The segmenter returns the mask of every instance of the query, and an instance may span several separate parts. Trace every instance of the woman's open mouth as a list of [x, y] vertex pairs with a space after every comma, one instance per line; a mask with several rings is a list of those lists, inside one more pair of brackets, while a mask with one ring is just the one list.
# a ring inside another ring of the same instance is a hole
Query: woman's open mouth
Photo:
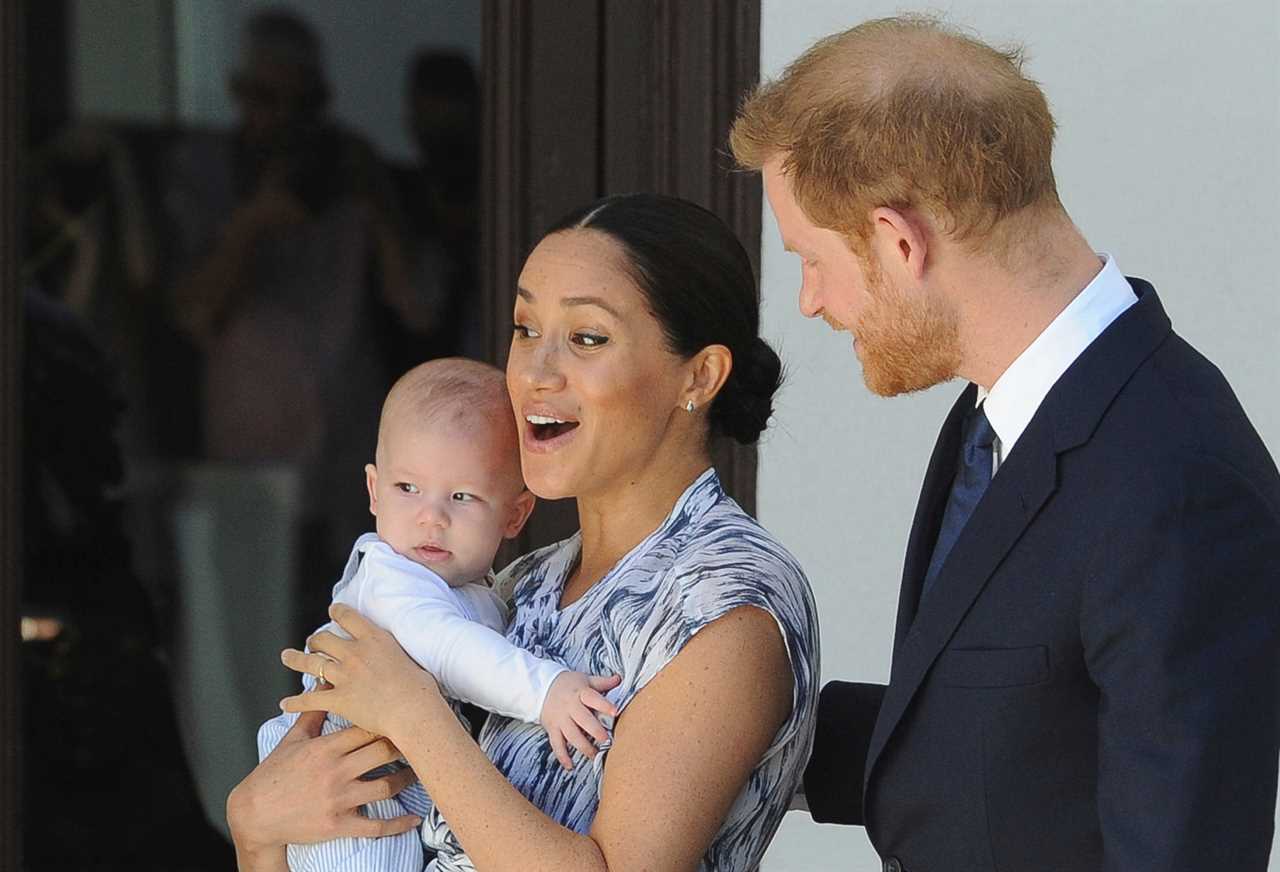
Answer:
[[531, 448], [540, 449], [550, 449], [557, 446], [568, 439], [571, 433], [578, 428], [579, 422], [557, 418], [552, 416], [533, 414], [529, 414], [524, 417], [527, 422], [525, 444]]

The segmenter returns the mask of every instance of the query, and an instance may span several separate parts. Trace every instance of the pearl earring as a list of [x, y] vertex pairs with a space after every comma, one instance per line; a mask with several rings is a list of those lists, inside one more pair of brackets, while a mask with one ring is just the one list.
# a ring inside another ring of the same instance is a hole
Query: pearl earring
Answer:
[[695, 406], [692, 400], [688, 400], [685, 405], [685, 410], [691, 414], [694, 410]]

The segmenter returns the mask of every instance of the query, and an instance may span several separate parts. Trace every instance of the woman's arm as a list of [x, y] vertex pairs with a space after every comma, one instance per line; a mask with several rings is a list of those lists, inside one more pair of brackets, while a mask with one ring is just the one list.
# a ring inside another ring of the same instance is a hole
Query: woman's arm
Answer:
[[357, 812], [361, 804], [393, 796], [414, 780], [413, 772], [405, 769], [370, 781], [359, 780], [362, 774], [399, 758], [399, 753], [389, 742], [355, 727], [320, 737], [325, 712], [311, 712], [302, 715], [277, 746], [227, 797], [227, 820], [235, 846], [239, 872], [282, 872], [287, 869], [284, 847], [289, 843], [315, 842], [343, 836], [388, 836], [415, 828], [421, 819], [409, 816], [389, 820], [365, 818]]
[[[324, 667], [336, 689], [289, 698], [283, 706], [292, 711], [323, 707], [392, 738], [414, 768], [478, 870], [616, 870], [638, 868], [695, 869], [739, 792], [789, 713], [792, 702], [792, 674], [780, 632], [772, 616], [751, 606], [738, 608], [703, 628], [633, 700], [617, 723], [600, 804], [591, 833], [585, 837], [557, 824], [525, 799], [487, 759], [453, 717], [430, 676], [418, 669], [389, 636], [348, 608], [335, 606], [330, 613], [354, 638], [348, 641], [326, 633], [312, 638], [310, 647], [338, 660]], [[285, 664], [301, 671], [316, 671], [318, 655], [286, 651]]]

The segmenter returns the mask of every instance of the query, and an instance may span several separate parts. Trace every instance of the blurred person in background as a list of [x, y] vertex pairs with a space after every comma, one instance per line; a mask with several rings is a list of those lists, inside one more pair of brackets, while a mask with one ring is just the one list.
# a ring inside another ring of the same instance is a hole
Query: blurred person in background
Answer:
[[417, 150], [416, 164], [390, 164], [390, 171], [411, 238], [409, 260], [412, 280], [431, 317], [425, 330], [414, 332], [406, 320], [396, 318], [388, 344], [402, 356], [397, 360], [402, 370], [419, 361], [423, 352], [432, 357], [457, 355], [474, 358], [482, 357], [479, 302], [476, 292], [476, 259], [478, 252], [478, 210], [480, 98], [476, 72], [470, 59], [460, 51], [423, 48], [417, 52], [408, 71], [405, 96], [406, 127]]
[[327, 471], [359, 462], [371, 452], [380, 398], [390, 380], [389, 357], [372, 315], [382, 305], [411, 330], [425, 330], [432, 317], [410, 279], [404, 245], [404, 223], [387, 177], [369, 144], [328, 116], [330, 90], [318, 38], [307, 23], [290, 11], [269, 9], [255, 13], [245, 25], [241, 63], [229, 82], [240, 115], [234, 131], [193, 133], [183, 138], [172, 156], [165, 193], [166, 208], [177, 238], [172, 301], [175, 322], [203, 348], [202, 403], [204, 454], [210, 460], [291, 464], [304, 471], [307, 512], [304, 554], [313, 554], [317, 565], [332, 566], [341, 555], [325, 553], [326, 543], [344, 543], [366, 529], [368, 520], [350, 507], [360, 505], [361, 481], [335, 485]]

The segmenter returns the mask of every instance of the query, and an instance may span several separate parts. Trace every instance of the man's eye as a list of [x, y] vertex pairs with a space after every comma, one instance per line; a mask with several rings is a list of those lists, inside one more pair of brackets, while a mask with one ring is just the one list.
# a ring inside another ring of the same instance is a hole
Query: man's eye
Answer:
[[472, 502], [478, 499], [475, 495], [464, 492], [456, 492], [452, 494], [452, 498], [454, 501], [465, 502]]
[[398, 482], [395, 486], [400, 492], [407, 494], [417, 494], [420, 492], [418, 487], [414, 484], [405, 482]]
[[609, 341], [608, 337], [602, 336], [598, 334], [582, 332], [573, 334], [572, 341], [584, 347], [590, 348], [602, 346]]
[[513, 328], [513, 332], [518, 336], [522, 338], [539, 338], [541, 334], [534, 329], [526, 325], [516, 323]]

